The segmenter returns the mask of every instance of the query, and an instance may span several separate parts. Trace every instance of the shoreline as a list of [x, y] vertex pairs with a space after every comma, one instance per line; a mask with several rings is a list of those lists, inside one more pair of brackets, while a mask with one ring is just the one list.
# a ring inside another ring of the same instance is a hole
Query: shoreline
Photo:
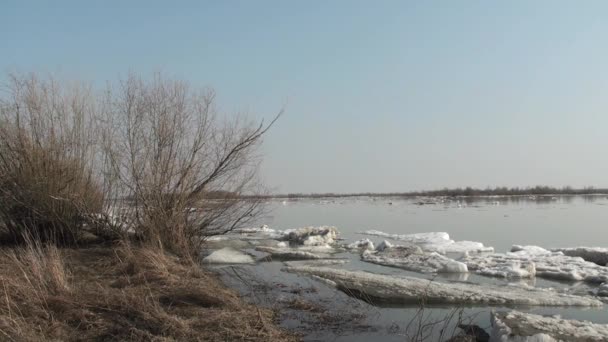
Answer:
[[191, 260], [183, 259], [159, 249], [142, 246], [95, 244], [69, 248], [61, 248], [50, 245], [0, 246], [0, 267], [4, 299], [0, 309], [0, 334], [8, 340], [19, 341], [52, 340], [72, 341], [83, 340], [118, 340], [141, 341], [149, 340], [212, 341], [234, 340], [261, 341], [298, 341], [297, 335], [278, 327], [275, 311], [253, 304], [222, 282], [214, 271]]

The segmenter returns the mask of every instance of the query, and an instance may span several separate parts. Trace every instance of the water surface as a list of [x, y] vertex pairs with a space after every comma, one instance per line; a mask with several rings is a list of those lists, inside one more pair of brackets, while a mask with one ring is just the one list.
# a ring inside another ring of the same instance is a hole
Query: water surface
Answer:
[[[478, 241], [495, 248], [497, 252], [508, 252], [512, 245], [537, 245], [545, 248], [560, 247], [593, 246], [608, 247], [608, 236], [605, 232], [605, 224], [608, 220], [608, 199], [604, 196], [576, 197], [531, 197], [496, 197], [473, 200], [432, 198], [422, 199], [376, 198], [371, 197], [277, 200], [269, 202], [269, 214], [260, 219], [259, 224], [266, 224], [275, 229], [284, 229], [325, 225], [336, 226], [346, 243], [367, 237], [378, 243], [383, 238], [360, 235], [360, 232], [372, 229], [394, 234], [402, 234], [440, 231], [449, 233], [452, 239]], [[379, 341], [404, 341], [410, 339], [407, 334], [412, 332], [412, 324], [421, 314], [418, 306], [392, 307], [373, 305], [348, 296], [307, 277], [282, 272], [282, 262], [267, 262], [254, 265], [223, 268], [226, 281], [257, 303], [272, 306], [300, 297], [318, 303], [328, 312], [327, 316], [315, 316], [311, 318], [299, 312], [282, 309], [282, 325], [305, 334], [305, 340], [364, 341], [372, 339]], [[346, 252], [336, 256], [350, 259], [350, 263], [336, 267], [385, 274], [414, 276], [448, 282], [459, 281], [500, 284], [522, 281], [531, 286], [575, 290], [585, 294], [594, 286], [582, 283], [553, 281], [538, 278], [529, 280], [508, 280], [469, 274], [428, 275], [362, 262], [357, 253]], [[588, 320], [598, 323], [608, 323], [608, 311], [604, 308], [515, 307], [517, 310], [545, 314], [558, 314], [565, 318]], [[490, 327], [490, 311], [511, 309], [491, 307], [460, 307], [466, 320], [486, 328]], [[422, 312], [426, 320], [439, 320], [454, 312], [454, 307], [428, 307]], [[326, 317], [336, 317], [336, 325], [318, 324], [314, 320], [332, 320]], [[440, 329], [436, 329], [427, 341], [439, 339]], [[456, 319], [445, 326], [454, 330]], [[244, 274], [248, 276], [248, 285], [243, 285]], [[253, 287], [254, 282], [264, 283], [264, 286]], [[234, 271], [240, 272], [240, 277], [234, 277]], [[359, 318], [358, 313], [363, 313], [365, 318]]]

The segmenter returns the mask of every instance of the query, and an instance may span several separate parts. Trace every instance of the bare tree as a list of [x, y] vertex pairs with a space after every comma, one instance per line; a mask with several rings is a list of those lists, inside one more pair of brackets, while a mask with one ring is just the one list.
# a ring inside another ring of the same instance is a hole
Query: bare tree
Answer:
[[[157, 74], [149, 82], [132, 75], [106, 92], [103, 110], [103, 125], [104, 173], [108, 189], [115, 197], [129, 199], [129, 205], [122, 205], [122, 214], [141, 239], [179, 251], [196, 250], [206, 237], [225, 233], [252, 220], [262, 208], [260, 199], [242, 198], [244, 194], [259, 193], [261, 189], [256, 177], [260, 160], [257, 149], [264, 135], [282, 113], [277, 114], [271, 122], [255, 124], [240, 116], [232, 118], [219, 115], [214, 105], [215, 95], [211, 90], [195, 91], [185, 82], [168, 80]], [[114, 212], [120, 207], [114, 204]]]

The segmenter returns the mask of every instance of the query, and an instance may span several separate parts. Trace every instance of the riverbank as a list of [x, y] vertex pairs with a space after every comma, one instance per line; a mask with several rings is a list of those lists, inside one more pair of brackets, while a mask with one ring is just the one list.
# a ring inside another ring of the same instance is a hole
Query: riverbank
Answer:
[[2, 285], [0, 307], [0, 340], [20, 341], [60, 340], [65, 341], [231, 341], [296, 341], [296, 337], [278, 328], [274, 323], [275, 312], [245, 303], [235, 292], [226, 288], [214, 275], [194, 262], [178, 258], [157, 249], [122, 245], [116, 246], [93, 244], [76, 248], [60, 248], [31, 243], [26, 246], [0, 248], [0, 277]]

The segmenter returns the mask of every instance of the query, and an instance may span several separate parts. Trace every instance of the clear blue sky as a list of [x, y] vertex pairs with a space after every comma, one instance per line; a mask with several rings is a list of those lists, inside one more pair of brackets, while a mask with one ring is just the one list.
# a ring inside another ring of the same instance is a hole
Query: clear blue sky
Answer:
[[220, 104], [223, 110], [248, 112], [257, 117], [270, 117], [286, 102], [286, 114], [265, 139], [262, 177], [278, 192], [312, 192], [397, 191], [459, 186], [591, 185], [608, 187], [608, 1], [179, 1], [3, 1], [0, 5], [0, 69], [7, 70], [57, 72], [66, 77], [101, 82], [118, 78], [131, 70], [144, 73], [161, 70], [168, 75], [189, 80], [193, 85], [212, 86], [218, 91]]

